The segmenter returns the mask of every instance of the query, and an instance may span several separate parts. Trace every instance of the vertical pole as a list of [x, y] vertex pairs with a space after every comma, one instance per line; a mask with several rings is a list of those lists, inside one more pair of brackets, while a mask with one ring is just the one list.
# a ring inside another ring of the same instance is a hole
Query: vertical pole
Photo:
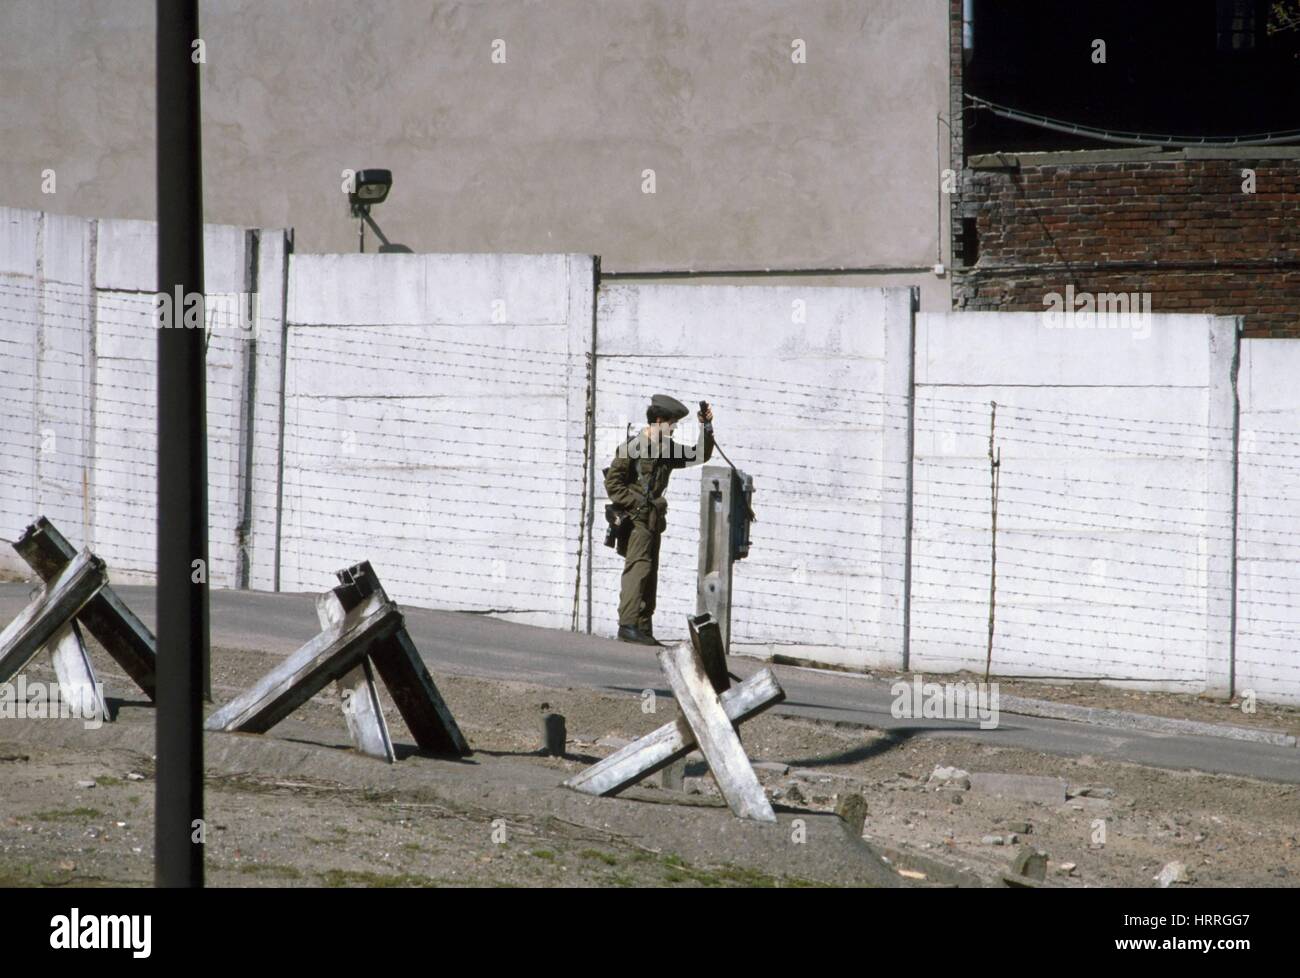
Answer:
[[1234, 344], [1231, 368], [1232, 410], [1233, 414], [1232, 441], [1231, 538], [1230, 576], [1229, 581], [1231, 607], [1230, 611], [1227, 683], [1226, 696], [1230, 701], [1235, 695], [1237, 633], [1239, 622], [1239, 522], [1241, 498], [1240, 493], [1240, 441], [1241, 429], [1239, 380], [1242, 330], [1244, 321], [1238, 316], [1233, 324]]
[[245, 232], [246, 252], [244, 314], [247, 327], [242, 350], [244, 359], [243, 382], [243, 397], [240, 420], [239, 516], [237, 526], [237, 561], [235, 587], [242, 590], [250, 588], [252, 544], [254, 452], [257, 418], [257, 378], [259, 298], [260, 230], [249, 230]]
[[290, 334], [288, 312], [288, 301], [290, 282], [290, 262], [293, 251], [293, 236], [291, 228], [285, 240], [285, 250], [282, 265], [281, 294], [280, 298], [281, 328], [278, 411], [277, 416], [277, 444], [274, 565], [273, 576], [273, 591], [281, 591], [281, 556], [283, 528], [284, 453], [287, 394], [287, 370], [290, 353]]
[[988, 629], [988, 642], [984, 680], [987, 684], [990, 676], [995, 624], [996, 576], [996, 561], [997, 508], [1000, 467], [1000, 449], [995, 450], [996, 401], [991, 403], [990, 435], [988, 452], [990, 464], [991, 492], [991, 566]]
[[912, 287], [909, 313], [908, 380], [906, 403], [906, 446], [904, 536], [902, 656], [901, 669], [905, 672], [910, 669], [910, 642], [914, 505], [915, 410], [916, 318], [920, 302], [919, 287]]
[[155, 883], [161, 887], [194, 887], [203, 885], [203, 849], [191, 839], [202, 832], [203, 803], [201, 710], [208, 650], [208, 590], [205, 329], [184, 328], [185, 297], [204, 294], [199, 67], [192, 58], [193, 42], [199, 38], [197, 0], [157, 0], [156, 47], [158, 266], [160, 292], [173, 298], [171, 328], [158, 329], [158, 492], [156, 788], [155, 821]]
[[83, 457], [82, 481], [83, 503], [82, 509], [83, 531], [81, 538], [84, 546], [92, 550], [96, 549], [94, 508], [96, 460], [97, 386], [98, 379], [97, 300], [96, 273], [98, 254], [99, 219], [89, 219], [88, 224], [88, 236], [85, 278], [87, 290], [85, 343], [83, 347], [83, 390], [87, 391], [84, 406], [82, 433]]
[[593, 586], [595, 494], [596, 486], [594, 478], [596, 469], [595, 449], [598, 352], [598, 318], [601, 270], [601, 257], [596, 255], [593, 262], [593, 276], [590, 343], [591, 358], [591, 375], [588, 396], [588, 438], [590, 446], [588, 469], [588, 478], [590, 489], [586, 530], [587, 537], [586, 594], [586, 633], [592, 634], [593, 621], [592, 590]]

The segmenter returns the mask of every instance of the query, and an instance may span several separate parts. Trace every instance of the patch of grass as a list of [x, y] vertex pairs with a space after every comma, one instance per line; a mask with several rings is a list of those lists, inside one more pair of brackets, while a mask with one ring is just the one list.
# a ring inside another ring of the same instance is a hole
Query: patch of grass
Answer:
[[408, 842], [402, 844], [401, 848], [404, 850], [417, 853], [422, 853], [426, 851], [424, 847], [414, 842]]
[[550, 861], [554, 861], [556, 858], [556, 854], [550, 850], [532, 850], [529, 854], [537, 858]]
[[107, 883], [94, 876], [88, 876], [56, 869], [33, 866], [30, 862], [17, 865], [0, 866], [0, 889], [40, 887], [42, 888], [66, 886], [75, 880], [78, 887], [94, 887], [108, 885], [122, 885], [118, 883]]
[[241, 863], [236, 868], [238, 872], [245, 875], [265, 876], [283, 879], [301, 879], [302, 873], [294, 866], [265, 863]]
[[693, 871], [703, 886], [732, 886], [765, 888], [778, 887], [801, 888], [821, 888], [828, 885], [819, 882], [796, 877], [787, 877], [775, 876], [748, 868], [731, 865], [724, 865], [715, 869], [706, 871], [697, 870]]
[[758, 870], [727, 864], [708, 869], [693, 867], [678, 856], [670, 853], [660, 857], [658, 863], [668, 871], [664, 874], [664, 881], [671, 884], [692, 883], [705, 887], [778, 888], [799, 888], [822, 887], [827, 884], [795, 877], [776, 876]]
[[82, 819], [86, 820], [102, 818], [104, 814], [96, 809], [88, 807], [79, 807], [74, 809], [62, 810], [52, 810], [35, 813], [32, 817], [42, 821], [57, 821]]
[[103, 787], [110, 787], [119, 786], [125, 783], [123, 780], [112, 776], [104, 775], [106, 776], [99, 776], [94, 779], [97, 785]]
[[435, 887], [439, 885], [439, 881], [432, 878], [407, 874], [384, 874], [365, 871], [357, 871], [332, 869], [317, 875], [326, 887], [407, 888], [420, 888]]
[[617, 858], [611, 854], [597, 850], [591, 849], [586, 849], [581, 852], [580, 857], [598, 860], [608, 866], [616, 866], [618, 862]]

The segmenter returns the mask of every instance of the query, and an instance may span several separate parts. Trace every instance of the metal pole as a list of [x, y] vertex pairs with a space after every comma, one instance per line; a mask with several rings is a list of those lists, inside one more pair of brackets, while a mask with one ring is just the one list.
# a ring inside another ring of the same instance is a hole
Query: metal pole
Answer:
[[161, 887], [194, 887], [203, 885], [203, 763], [201, 711], [208, 651], [208, 608], [207, 485], [204, 315], [199, 317], [199, 328], [185, 328], [186, 297], [204, 294], [199, 65], [192, 60], [193, 42], [199, 38], [197, 0], [157, 0], [156, 11], [158, 254], [159, 291], [173, 298], [170, 328], [158, 329], [158, 490], [156, 788], [155, 821], [155, 883]]
[[913, 287], [909, 317], [908, 379], [906, 432], [907, 436], [907, 458], [905, 478], [903, 605], [902, 672], [910, 670], [910, 642], [913, 548], [914, 510], [915, 411], [916, 314], [919, 310], [919, 287]]
[[984, 680], [987, 685], [990, 677], [995, 625], [996, 577], [997, 555], [996, 551], [997, 535], [997, 514], [1000, 468], [1000, 448], [995, 449], [996, 402], [992, 401], [991, 406], [990, 433], [988, 454], [990, 465], [991, 493], [991, 557], [987, 653]]

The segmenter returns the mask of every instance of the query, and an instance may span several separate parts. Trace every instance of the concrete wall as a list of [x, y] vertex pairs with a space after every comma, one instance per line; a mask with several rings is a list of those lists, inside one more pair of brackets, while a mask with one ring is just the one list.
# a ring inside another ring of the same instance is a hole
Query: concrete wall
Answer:
[[[155, 227], [151, 222], [79, 219], [0, 208], [0, 392], [4, 406], [2, 479], [0, 483], [0, 536], [12, 540], [38, 515], [45, 514], [78, 546], [91, 546], [107, 561], [115, 581], [151, 578], [156, 559], [156, 335], [152, 297], [157, 288]], [[209, 309], [208, 386], [210, 581], [219, 587], [237, 585], [241, 502], [245, 368], [253, 331], [241, 329], [228, 307], [214, 303]], [[205, 230], [205, 286], [208, 293], [239, 297], [248, 292], [248, 234], [241, 228], [209, 226]], [[7, 548], [2, 548], [0, 569], [23, 574], [28, 568]]]
[[594, 263], [590, 256], [458, 255], [294, 256], [291, 263], [288, 313], [281, 588], [317, 591], [333, 584], [332, 571], [369, 559], [394, 599], [417, 605], [489, 612], [536, 624], [566, 628], [572, 621], [583, 484], [583, 445], [586, 428], [585, 367], [592, 334]]
[[1297, 380], [1300, 376], [1300, 342], [1272, 339], [1251, 339], [1242, 343], [1240, 382], [1241, 409], [1236, 678], [1238, 689], [1254, 689], [1261, 699], [1300, 704], [1300, 545], [1300, 398], [1297, 394]]
[[[928, 309], [947, 307], [947, 283], [926, 271], [948, 249], [938, 170], [947, 164], [947, 134], [935, 117], [948, 111], [948, 12], [942, 0], [874, 0], [870, 3], [750, 0], [499, 0], [463, 3], [405, 0], [363, 5], [347, 0], [203, 0], [200, 20], [207, 60], [203, 72], [205, 206], [208, 221], [297, 229], [297, 253], [356, 251], [356, 222], [348, 218], [340, 187], [343, 168], [390, 167], [396, 179], [393, 195], [374, 213], [390, 238], [421, 252], [598, 253], [608, 270], [884, 267], [907, 269], [903, 284], [923, 286]], [[5, 203], [68, 214], [154, 218], [153, 4], [114, 0], [14, 0], [0, 5], [0, 138], [8, 165]], [[41, 193], [46, 168], [57, 174], [57, 193]], [[793, 40], [806, 43], [807, 63], [792, 63]], [[646, 169], [656, 171], [656, 193], [641, 192]], [[493, 63], [493, 43], [505, 42], [505, 64]]]
[[[734, 464], [754, 477], [756, 516], [750, 557], [735, 566], [731, 648], [765, 655], [775, 651], [861, 667], [883, 663], [897, 665], [902, 645], [904, 514], [907, 441], [904, 425], [912, 317], [909, 292], [856, 288], [738, 288], [653, 284], [617, 284], [600, 289], [598, 312], [597, 465], [609, 465], [629, 423], [639, 431], [650, 395], [663, 390], [692, 405], [703, 398], [715, 406], [717, 439]], [[672, 475], [667, 532], [662, 541], [656, 634], [665, 638], [686, 633], [684, 615], [695, 613], [702, 470], [690, 467]], [[621, 562], [612, 549], [595, 548], [595, 628], [597, 634], [614, 634]], [[699, 429], [693, 420], [679, 427], [680, 442], [695, 443]]]
[[[214, 328], [208, 350], [213, 584], [318, 591], [339, 567], [368, 558], [400, 602], [491, 613], [545, 626], [614, 630], [619, 561], [602, 545], [600, 472], [655, 390], [715, 403], [720, 444], [756, 481], [752, 555], [736, 566], [735, 649], [860, 667], [903, 667], [910, 370], [916, 370], [909, 667], [930, 672], [984, 668], [990, 577], [989, 401], [998, 402], [995, 442], [1000, 452], [995, 674], [1098, 678], [1192, 691], [1254, 690], [1264, 700], [1300, 702], [1293, 635], [1298, 601], [1294, 542], [1300, 522], [1295, 345], [1284, 339], [1244, 343], [1237, 377], [1237, 321], [1206, 316], [1125, 317], [1111, 329], [1052, 329], [1035, 313], [919, 315], [913, 340], [908, 292], [853, 288], [708, 286], [618, 281], [593, 290], [594, 259], [569, 255], [290, 256], [285, 232], [207, 228], [208, 292], [245, 292], [256, 329]], [[154, 328], [149, 320], [155, 245], [152, 224], [0, 211], [0, 535], [12, 539], [41, 512], [107, 559], [116, 580], [148, 579], [154, 561]], [[700, 474], [688, 469], [673, 477], [660, 587], [659, 632], [673, 637], [695, 605]], [[1236, 651], [1233, 659], [1233, 512], [1239, 516]], [[595, 396], [593, 451], [586, 451], [588, 395]], [[24, 570], [3, 547], [0, 570]]]
[[992, 402], [998, 403], [995, 445], [1000, 454], [994, 673], [1123, 678], [1171, 689], [1227, 691], [1231, 637], [1231, 589], [1235, 320], [1200, 316], [1151, 316], [1145, 329], [1126, 317], [1114, 328], [1048, 328], [1045, 317], [1031, 313], [920, 315], [916, 357], [917, 404], [911, 653], [913, 668], [936, 671], [960, 668], [983, 671], [988, 638], [991, 521], [989, 444]]

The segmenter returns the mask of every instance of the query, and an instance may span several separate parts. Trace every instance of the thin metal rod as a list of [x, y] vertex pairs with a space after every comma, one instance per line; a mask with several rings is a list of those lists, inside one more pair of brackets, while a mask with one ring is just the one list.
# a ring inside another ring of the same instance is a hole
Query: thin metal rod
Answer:
[[376, 236], [379, 240], [381, 245], [386, 247], [391, 245], [391, 243], [382, 230], [372, 218], [369, 209], [365, 209], [361, 212], [363, 223], [369, 225]]
[[997, 554], [996, 550], [998, 493], [1000, 477], [1000, 447], [995, 452], [996, 401], [991, 401], [990, 433], [988, 454], [990, 465], [991, 491], [991, 562], [988, 627], [988, 642], [984, 682], [988, 683], [991, 670], [995, 624], [996, 578]]
[[159, 0], [156, 4], [158, 289], [173, 299], [170, 328], [158, 328], [158, 491], [156, 783], [155, 826], [155, 882], [159, 887], [195, 887], [203, 885], [203, 787], [202, 700], [208, 654], [208, 588], [205, 328], [184, 328], [185, 297], [204, 294], [199, 65], [192, 60], [193, 42], [199, 38], [197, 0]]
[[905, 477], [904, 559], [903, 602], [903, 631], [901, 668], [905, 673], [910, 667], [911, 604], [913, 571], [914, 495], [915, 415], [916, 314], [919, 310], [919, 288], [914, 286], [911, 290], [911, 301], [909, 311], [908, 377], [906, 434], [907, 440], [907, 457]]

